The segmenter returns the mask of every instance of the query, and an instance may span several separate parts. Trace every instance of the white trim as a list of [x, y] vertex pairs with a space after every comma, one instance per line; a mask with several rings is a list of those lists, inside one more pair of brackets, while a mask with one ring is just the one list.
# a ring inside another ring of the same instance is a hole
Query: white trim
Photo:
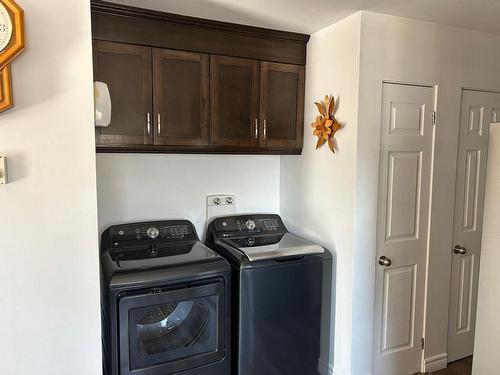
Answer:
[[333, 365], [330, 364], [329, 367], [329, 375], [341, 375], [334, 369]]
[[318, 362], [318, 373], [322, 375], [330, 375], [330, 369], [331, 365], [327, 362], [325, 362], [320, 358]]
[[[328, 374], [331, 375], [340, 375], [340, 373], [335, 370], [336, 369], [332, 366], [334, 365], [330, 365], [329, 367], [329, 371]], [[368, 374], [366, 375], [371, 375], [371, 372]]]
[[329, 363], [325, 363], [321, 361], [319, 361], [318, 366], [318, 370], [320, 374], [329, 375], [339, 375], [339, 373], [334, 369], [333, 364]]
[[443, 353], [438, 355], [424, 359], [424, 368], [425, 372], [435, 371], [443, 369], [447, 367], [447, 353]]

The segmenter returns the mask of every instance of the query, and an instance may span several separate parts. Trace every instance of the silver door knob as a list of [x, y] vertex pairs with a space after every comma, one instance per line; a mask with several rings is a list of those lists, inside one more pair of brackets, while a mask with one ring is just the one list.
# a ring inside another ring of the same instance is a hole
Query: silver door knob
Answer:
[[391, 266], [392, 262], [391, 259], [390, 259], [385, 256], [381, 256], [378, 260], [379, 265], [388, 267]]
[[467, 253], [467, 249], [466, 248], [459, 245], [455, 245], [454, 249], [453, 250], [455, 254], [461, 255], [465, 255]]

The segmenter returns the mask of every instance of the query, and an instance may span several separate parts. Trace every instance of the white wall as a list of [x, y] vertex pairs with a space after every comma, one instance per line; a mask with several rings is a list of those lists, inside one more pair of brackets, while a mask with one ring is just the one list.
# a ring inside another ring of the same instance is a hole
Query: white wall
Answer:
[[477, 317], [473, 369], [473, 375], [493, 374], [497, 373], [500, 366], [500, 358], [497, 351], [500, 346], [500, 299], [498, 298], [500, 286], [500, 274], [499, 270], [500, 254], [498, 247], [500, 240], [500, 167], [500, 124], [492, 124], [490, 130], [490, 138], [488, 156], [488, 168], [486, 182], [485, 209], [484, 217], [481, 258]]
[[18, 0], [18, 4], [25, 9], [27, 48], [14, 62], [13, 73], [15, 108], [0, 115], [0, 153], [8, 156], [10, 184], [0, 186], [0, 341], [1, 373], [7, 375], [49, 374], [54, 375], [98, 375], [101, 369], [99, 288], [95, 170], [92, 109], [90, 12], [88, 0], [52, 0], [48, 3], [40, 0]]
[[[344, 375], [351, 373], [351, 359], [352, 301], [353, 297], [352, 282], [354, 200], [357, 123], [359, 68], [359, 55], [361, 15], [356, 14], [312, 35], [307, 49], [308, 61], [306, 69], [305, 118], [306, 119], [303, 154], [299, 156], [282, 156], [281, 162], [280, 209], [283, 217], [289, 229], [312, 239], [337, 252], [336, 325], [334, 342], [335, 356], [332, 371]], [[334, 156], [326, 145], [316, 152], [315, 148], [316, 140], [309, 125], [316, 117], [317, 110], [313, 102], [324, 98], [325, 94], [333, 94], [338, 101], [339, 107], [336, 117], [345, 127], [337, 133], [338, 151]]]
[[115, 224], [134, 221], [176, 218], [184, 218], [190, 220], [196, 225], [199, 235], [202, 239], [206, 222], [206, 196], [210, 194], [227, 193], [236, 195], [236, 212], [279, 212], [279, 156], [196, 155], [98, 154], [97, 160], [98, 197], [99, 211], [99, 226], [101, 232], [109, 226]]
[[425, 358], [446, 354], [447, 346], [448, 311], [455, 183], [461, 88], [500, 89], [500, 37], [421, 21], [372, 13], [363, 12], [362, 23], [360, 88], [358, 139], [356, 171], [356, 198], [354, 264], [354, 286], [353, 319], [356, 323], [353, 332], [354, 341], [353, 374], [368, 374], [371, 370], [370, 355], [372, 351], [373, 310], [376, 249], [377, 199], [382, 81], [387, 81], [434, 85], [438, 86], [438, 121], [436, 131], [431, 225], [427, 306]]
[[[374, 289], [375, 273], [379, 154], [382, 81], [432, 85], [438, 86], [438, 122], [435, 141], [434, 177], [432, 191], [432, 211], [429, 252], [429, 288], [427, 296], [426, 340], [425, 358], [446, 355], [447, 345], [448, 309], [456, 165], [461, 88], [500, 89], [500, 37], [416, 20], [365, 12], [360, 13], [313, 34], [309, 43], [306, 88], [306, 124], [303, 156], [282, 156], [280, 190], [281, 212], [289, 227], [336, 250], [338, 254], [337, 301], [334, 372], [344, 375], [370, 375], [372, 368]], [[348, 125], [338, 133], [340, 152], [333, 157], [328, 149], [314, 151], [314, 140], [308, 126], [315, 116], [314, 101], [331, 91], [340, 98], [339, 119]]]

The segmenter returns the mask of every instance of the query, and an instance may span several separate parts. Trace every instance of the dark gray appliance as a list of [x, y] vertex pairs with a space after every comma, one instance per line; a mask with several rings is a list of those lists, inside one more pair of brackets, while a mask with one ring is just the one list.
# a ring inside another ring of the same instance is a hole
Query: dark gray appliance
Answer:
[[107, 229], [102, 235], [101, 246], [104, 373], [110, 375], [230, 375], [230, 266], [225, 260], [200, 242], [193, 224], [184, 220], [172, 220], [118, 225]]
[[321, 246], [289, 233], [278, 215], [260, 214], [216, 218], [209, 224], [206, 243], [231, 263], [233, 283], [232, 296], [233, 344], [232, 353], [233, 375], [314, 375], [328, 373], [330, 327], [332, 282], [334, 266], [333, 255]]

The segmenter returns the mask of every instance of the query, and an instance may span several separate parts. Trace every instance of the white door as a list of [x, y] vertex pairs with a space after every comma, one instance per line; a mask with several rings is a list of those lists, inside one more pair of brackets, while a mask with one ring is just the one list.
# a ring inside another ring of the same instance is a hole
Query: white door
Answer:
[[448, 362], [454, 361], [469, 356], [473, 354], [479, 270], [486, 170], [486, 163], [489, 129], [490, 123], [500, 121], [500, 94], [486, 92], [462, 90], [462, 98], [460, 120], [460, 132], [457, 169], [457, 179], [455, 199], [454, 238], [452, 253], [452, 261], [448, 339]]
[[391, 84], [383, 84], [381, 132], [381, 146], [379, 178], [378, 229], [377, 236], [376, 285], [374, 348], [374, 375], [401, 375], [412, 374], [421, 370], [424, 311], [424, 295], [429, 228], [430, 187], [433, 152], [433, 115], [435, 108], [435, 89], [431, 87]]

